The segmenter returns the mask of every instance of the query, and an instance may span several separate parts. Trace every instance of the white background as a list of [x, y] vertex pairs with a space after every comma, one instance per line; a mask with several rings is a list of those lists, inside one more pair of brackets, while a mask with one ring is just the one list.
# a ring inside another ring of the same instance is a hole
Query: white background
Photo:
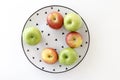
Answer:
[[[118, 0], [1, 0], [0, 3], [0, 80], [57, 80], [107, 80], [120, 80], [120, 1]], [[21, 45], [21, 33], [25, 22], [31, 14], [40, 8], [45, 6], [52, 5], [60, 5], [69, 7], [73, 9], [79, 13], [84, 19], [87, 23], [90, 31], [91, 41], [90, 47], [87, 55], [80, 65], [75, 68], [72, 70], [64, 73], [58, 74], [52, 74], [44, 72], [40, 70], [35, 67], [28, 61], [23, 52]]]

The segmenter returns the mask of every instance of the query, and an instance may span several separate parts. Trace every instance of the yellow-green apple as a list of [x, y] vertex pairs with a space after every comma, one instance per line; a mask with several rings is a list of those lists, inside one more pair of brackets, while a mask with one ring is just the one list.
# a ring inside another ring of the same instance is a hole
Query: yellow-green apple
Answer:
[[58, 59], [58, 55], [55, 49], [51, 48], [46, 48], [44, 49], [43, 50], [41, 56], [44, 62], [48, 64], [52, 64], [56, 63]]
[[73, 49], [69, 47], [68, 48], [64, 48], [64, 49], [60, 51], [59, 58], [59, 60], [60, 64], [67, 65], [71, 65], [75, 63], [78, 58], [78, 56], [77, 52]]
[[80, 16], [78, 14], [74, 13], [71, 13], [67, 14], [64, 18], [64, 26], [66, 30], [71, 31], [77, 31], [82, 25], [82, 20]]
[[63, 23], [63, 16], [58, 12], [54, 11], [50, 13], [47, 17], [47, 22], [50, 27], [54, 29], [60, 29], [62, 27]]
[[31, 45], [35, 45], [39, 43], [41, 41], [42, 37], [40, 32], [38, 28], [36, 27], [28, 27], [24, 29], [23, 34], [23, 39], [27, 44]]
[[83, 40], [81, 35], [79, 34], [81, 33], [75, 32], [69, 32], [66, 36], [66, 43], [67, 43], [69, 47], [73, 48], [77, 48], [78, 47], [82, 44]]

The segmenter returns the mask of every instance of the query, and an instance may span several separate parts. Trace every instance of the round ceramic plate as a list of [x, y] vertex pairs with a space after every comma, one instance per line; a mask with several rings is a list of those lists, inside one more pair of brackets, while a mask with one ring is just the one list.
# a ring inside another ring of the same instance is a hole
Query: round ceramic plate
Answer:
[[24, 26], [22, 33], [23, 33], [24, 29], [28, 27], [34, 27], [32, 26], [39, 27], [37, 28], [41, 31], [42, 37], [42, 41], [38, 44], [34, 46], [31, 46], [25, 43], [23, 40], [22, 35], [21, 38], [23, 50], [28, 60], [36, 67], [43, 71], [53, 73], [60, 73], [68, 71], [76, 67], [84, 58], [88, 50], [90, 41], [89, 31], [87, 26], [85, 22], [82, 17], [83, 22], [83, 26], [76, 32], [78, 32], [82, 35], [83, 41], [82, 45], [80, 47], [76, 48], [75, 49], [79, 56], [79, 59], [72, 65], [68, 66], [62, 65], [58, 62], [54, 64], [46, 64], [43, 60], [42, 62], [41, 55], [41, 51], [45, 48], [50, 47], [55, 48], [59, 55], [59, 53], [63, 48], [70, 47], [66, 44], [65, 39], [65, 37], [67, 33], [69, 33], [69, 31], [68, 31], [62, 27], [61, 29], [57, 30], [55, 30], [51, 28], [48, 26], [46, 18], [47, 18], [48, 14], [54, 11], [57, 11], [63, 15], [63, 17], [68, 14], [72, 12], [77, 13], [75, 14], [79, 14], [77, 12], [67, 7], [56, 5], [50, 5], [52, 6], [47, 6], [40, 9], [35, 12], [29, 17]]

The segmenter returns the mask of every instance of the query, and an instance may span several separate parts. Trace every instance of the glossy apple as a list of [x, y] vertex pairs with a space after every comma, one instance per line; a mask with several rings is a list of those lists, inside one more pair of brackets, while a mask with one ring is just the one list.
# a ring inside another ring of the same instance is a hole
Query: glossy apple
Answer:
[[31, 45], [35, 45], [39, 43], [41, 41], [42, 37], [40, 32], [38, 28], [36, 27], [28, 27], [24, 29], [23, 34], [23, 39], [27, 44]]
[[80, 47], [81, 43], [82, 45], [83, 40], [81, 35], [79, 34], [81, 33], [75, 32], [69, 32], [66, 36], [66, 43], [67, 43], [69, 47], [74, 48]]
[[59, 12], [53, 11], [55, 12], [51, 12], [47, 17], [47, 22], [50, 27], [54, 29], [60, 29], [62, 27], [63, 23], [63, 17]]
[[71, 13], [67, 14], [64, 18], [64, 26], [66, 30], [71, 31], [77, 31], [82, 25], [82, 20], [80, 16], [78, 14], [74, 13]]
[[60, 64], [67, 65], [71, 65], [75, 63], [78, 58], [78, 54], [77, 53], [74, 49], [70, 48], [64, 48], [61, 52], [60, 50], [59, 59]]
[[58, 59], [58, 55], [55, 49], [51, 48], [47, 48], [43, 49], [43, 50], [41, 55], [44, 62], [48, 64], [52, 64], [56, 63]]

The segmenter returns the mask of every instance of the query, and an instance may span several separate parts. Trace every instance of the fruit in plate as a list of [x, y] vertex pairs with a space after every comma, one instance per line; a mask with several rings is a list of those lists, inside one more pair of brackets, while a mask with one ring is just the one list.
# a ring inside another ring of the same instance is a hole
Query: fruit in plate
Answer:
[[64, 18], [64, 26], [66, 30], [71, 31], [77, 31], [82, 25], [82, 20], [80, 16], [78, 14], [74, 13], [71, 13], [67, 14]]
[[38, 28], [36, 27], [28, 27], [24, 29], [23, 34], [23, 39], [27, 44], [31, 45], [35, 45], [39, 43], [41, 41], [42, 37], [40, 32]]
[[79, 34], [81, 33], [75, 32], [69, 32], [66, 36], [66, 43], [67, 43], [69, 47], [73, 48], [77, 48], [78, 47], [82, 44], [83, 40], [81, 35]]
[[57, 62], [58, 58], [58, 55], [55, 49], [51, 48], [46, 48], [44, 49], [43, 50], [41, 56], [44, 62], [49, 64], [53, 64]]
[[59, 58], [60, 65], [61, 64], [66, 65], [71, 65], [75, 63], [78, 58], [78, 56], [77, 52], [73, 49], [68, 47], [69, 48], [64, 48], [64, 49], [60, 51]]
[[50, 27], [54, 29], [60, 29], [62, 27], [63, 23], [63, 17], [59, 12], [53, 11], [55, 12], [51, 12], [47, 17], [47, 22]]

